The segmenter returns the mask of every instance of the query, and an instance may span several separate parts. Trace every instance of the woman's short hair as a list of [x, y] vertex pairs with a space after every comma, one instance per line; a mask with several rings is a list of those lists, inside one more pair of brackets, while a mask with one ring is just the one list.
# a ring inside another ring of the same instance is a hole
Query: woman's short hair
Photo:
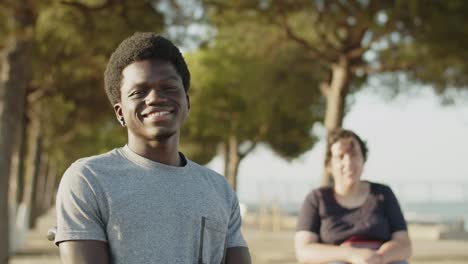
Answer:
[[361, 139], [357, 134], [350, 130], [339, 128], [331, 131], [330, 132], [328, 136], [327, 143], [327, 147], [325, 160], [325, 164], [328, 165], [331, 159], [332, 154], [331, 151], [331, 146], [335, 143], [343, 139], [347, 139], [352, 138], [356, 139], [360, 147], [362, 156], [365, 163], [366, 159], [367, 161], [368, 152], [368, 148], [366, 142]]

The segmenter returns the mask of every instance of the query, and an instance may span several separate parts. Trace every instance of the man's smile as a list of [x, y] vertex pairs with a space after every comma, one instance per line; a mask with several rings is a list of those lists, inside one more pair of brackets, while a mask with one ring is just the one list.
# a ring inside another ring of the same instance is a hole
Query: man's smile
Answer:
[[160, 109], [156, 110], [156, 109], [149, 111], [143, 114], [142, 115], [143, 119], [155, 122], [162, 121], [164, 121], [168, 119], [173, 115], [174, 111], [175, 110], [171, 109], [167, 108], [168, 109]]

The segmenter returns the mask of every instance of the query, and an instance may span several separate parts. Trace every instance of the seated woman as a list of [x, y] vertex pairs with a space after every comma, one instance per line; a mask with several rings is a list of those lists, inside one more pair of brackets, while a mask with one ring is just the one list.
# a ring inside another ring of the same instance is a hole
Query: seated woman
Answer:
[[301, 263], [342, 263], [363, 264], [406, 263], [411, 254], [411, 246], [406, 223], [397, 200], [391, 189], [386, 185], [360, 180], [367, 156], [367, 146], [355, 133], [349, 130], [340, 129], [330, 133], [325, 165], [327, 170], [333, 177], [334, 183], [332, 187], [324, 187], [316, 189], [307, 195], [302, 207], [298, 220], [295, 238], [295, 247], [297, 259]]

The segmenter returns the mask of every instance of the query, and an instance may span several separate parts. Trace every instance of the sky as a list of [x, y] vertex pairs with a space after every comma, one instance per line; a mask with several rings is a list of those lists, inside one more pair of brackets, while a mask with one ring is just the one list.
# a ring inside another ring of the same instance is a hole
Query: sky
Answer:
[[[422, 201], [426, 200], [445, 201], [468, 201], [468, 195], [462, 192], [468, 188], [468, 100], [458, 100], [456, 104], [441, 107], [440, 100], [428, 87], [420, 87], [418, 94], [403, 94], [390, 100], [370, 89], [365, 89], [354, 96], [352, 105], [343, 122], [343, 127], [354, 131], [368, 142], [369, 156], [362, 178], [390, 185], [401, 201]], [[238, 195], [241, 202], [274, 201], [300, 203], [308, 192], [320, 183], [324, 153], [324, 144], [323, 139], [311, 150], [291, 162], [287, 162], [276, 155], [265, 146], [258, 147], [241, 162], [239, 170]], [[222, 174], [222, 160], [218, 157], [207, 165]], [[325, 131], [321, 125], [314, 126], [313, 132], [324, 139]]]

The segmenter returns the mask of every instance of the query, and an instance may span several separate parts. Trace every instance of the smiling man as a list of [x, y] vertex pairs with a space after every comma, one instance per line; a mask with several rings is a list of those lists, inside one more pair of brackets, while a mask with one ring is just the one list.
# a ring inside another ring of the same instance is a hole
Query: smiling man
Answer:
[[224, 177], [191, 161], [179, 152], [180, 127], [187, 117], [190, 107], [188, 92], [190, 84], [189, 70], [178, 48], [165, 38], [152, 33], [137, 33], [122, 42], [112, 55], [105, 71], [105, 89], [120, 124], [128, 130], [128, 144], [101, 155], [80, 159], [71, 165], [62, 178], [57, 196], [57, 222], [58, 228], [55, 242], [59, 246], [63, 263], [236, 263], [250, 263], [249, 251], [241, 233], [241, 219], [236, 195]]

